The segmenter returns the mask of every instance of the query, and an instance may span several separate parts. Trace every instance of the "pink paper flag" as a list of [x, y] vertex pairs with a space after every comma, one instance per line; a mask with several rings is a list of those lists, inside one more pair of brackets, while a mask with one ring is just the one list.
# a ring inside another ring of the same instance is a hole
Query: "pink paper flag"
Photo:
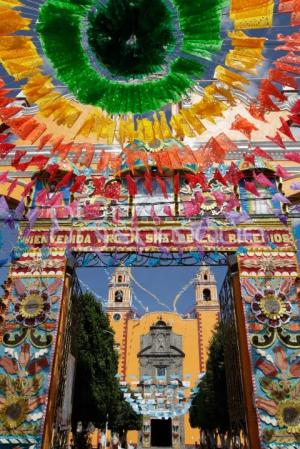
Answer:
[[288, 178], [289, 176], [289, 174], [287, 170], [279, 164], [278, 164], [276, 168], [275, 175], [284, 179]]
[[163, 211], [167, 216], [172, 217], [173, 217], [172, 211], [170, 206], [169, 205], [165, 205], [163, 208]]
[[293, 162], [300, 163], [300, 153], [296, 152], [295, 153], [291, 152], [287, 152], [289, 153], [284, 153], [284, 158]]
[[220, 207], [224, 204], [226, 197], [227, 196], [222, 193], [218, 191], [214, 191], [213, 193], [212, 191], [212, 194], [214, 197], [216, 201], [218, 207]]
[[4, 183], [8, 181], [8, 171], [1, 173], [0, 176], [0, 183]]
[[254, 172], [253, 174], [254, 178], [256, 182], [264, 187], [273, 187], [273, 183], [262, 173], [259, 173], [257, 176]]

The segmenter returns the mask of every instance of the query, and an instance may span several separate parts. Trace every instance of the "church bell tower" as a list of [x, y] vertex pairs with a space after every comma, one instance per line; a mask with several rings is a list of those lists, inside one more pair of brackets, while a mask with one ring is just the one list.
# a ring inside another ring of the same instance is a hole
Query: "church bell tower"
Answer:
[[133, 316], [132, 307], [131, 273], [131, 268], [121, 266], [116, 268], [115, 272], [113, 273], [109, 284], [108, 301], [106, 311], [110, 320], [110, 324], [114, 331], [116, 348], [119, 353], [119, 359], [118, 370], [122, 380], [124, 380], [126, 375], [126, 357], [128, 333], [128, 321]]
[[199, 347], [199, 355], [200, 365], [199, 367], [200, 373], [204, 373], [206, 369], [206, 364], [210, 342], [214, 330], [217, 322], [219, 321], [219, 315], [220, 311], [218, 297], [216, 280], [214, 275], [208, 266], [202, 265], [197, 273], [195, 281], [195, 315], [197, 320]]
[[196, 276], [195, 288], [195, 292], [196, 308], [208, 308], [215, 307], [219, 308], [218, 302], [217, 287], [215, 277], [214, 275], [208, 266], [202, 265], [199, 270]]
[[115, 271], [111, 278], [109, 285], [108, 302], [108, 306], [107, 311], [110, 311], [110, 309], [117, 310], [117, 309], [122, 310], [131, 309], [132, 303], [132, 293], [130, 285], [131, 275], [131, 269], [126, 267], [118, 267]]

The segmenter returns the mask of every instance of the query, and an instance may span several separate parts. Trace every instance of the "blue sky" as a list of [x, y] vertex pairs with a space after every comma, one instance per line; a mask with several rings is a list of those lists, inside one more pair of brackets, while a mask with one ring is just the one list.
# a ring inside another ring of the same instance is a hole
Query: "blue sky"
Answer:
[[[190, 280], [194, 278], [199, 268], [199, 267], [159, 267], [157, 268], [132, 268], [132, 275], [143, 288], [147, 290], [156, 296], [160, 302], [165, 303], [172, 311], [174, 298]], [[91, 290], [106, 300], [108, 291], [108, 281], [111, 274], [114, 270], [111, 268], [107, 269], [99, 268], [81, 268], [76, 271], [81, 282], [85, 282], [81, 284], [84, 289], [84, 284], [88, 285]], [[148, 307], [149, 311], [169, 310], [161, 305], [151, 295], [140, 288], [132, 282], [133, 292], [133, 305], [137, 308], [137, 312], [141, 313], [145, 312], [142, 306]], [[195, 299], [194, 286], [190, 286], [182, 295], [177, 302], [177, 311], [181, 313], [188, 313], [192, 309]], [[217, 281], [218, 291], [223, 282], [226, 271], [226, 267], [211, 267], [214, 273]]]

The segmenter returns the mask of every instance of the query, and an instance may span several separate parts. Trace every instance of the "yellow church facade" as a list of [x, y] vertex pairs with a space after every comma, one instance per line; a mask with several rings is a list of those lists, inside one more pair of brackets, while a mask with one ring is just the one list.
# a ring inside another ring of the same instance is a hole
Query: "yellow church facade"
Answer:
[[[184, 394], [186, 398], [190, 397], [192, 388], [198, 384], [199, 378], [205, 371], [208, 350], [213, 331], [219, 318], [219, 306], [216, 282], [214, 275], [207, 266], [201, 266], [195, 278], [194, 288], [195, 300], [194, 313], [183, 316], [176, 312], [152, 312], [146, 313], [141, 317], [136, 317], [133, 311], [132, 306], [131, 273], [130, 268], [118, 267], [112, 276], [109, 287], [107, 312], [109, 316], [111, 325], [115, 333], [116, 346], [119, 353], [119, 369], [120, 381], [127, 384], [131, 390], [141, 390], [145, 373], [151, 378], [152, 390], [163, 379], [167, 385], [175, 378], [184, 385]], [[170, 419], [157, 419], [153, 416], [143, 416], [143, 427], [141, 432], [129, 432], [128, 441], [143, 447], [160, 446], [171, 446], [175, 448], [185, 445], [194, 445], [199, 439], [199, 430], [190, 428], [188, 412], [183, 416], [175, 416]]]

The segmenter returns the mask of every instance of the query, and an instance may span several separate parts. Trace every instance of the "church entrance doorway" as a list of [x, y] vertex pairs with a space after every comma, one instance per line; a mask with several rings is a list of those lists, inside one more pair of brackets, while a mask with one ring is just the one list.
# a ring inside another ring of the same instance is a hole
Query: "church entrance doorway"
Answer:
[[171, 447], [172, 445], [172, 423], [171, 419], [151, 419], [151, 446], [154, 447]]

